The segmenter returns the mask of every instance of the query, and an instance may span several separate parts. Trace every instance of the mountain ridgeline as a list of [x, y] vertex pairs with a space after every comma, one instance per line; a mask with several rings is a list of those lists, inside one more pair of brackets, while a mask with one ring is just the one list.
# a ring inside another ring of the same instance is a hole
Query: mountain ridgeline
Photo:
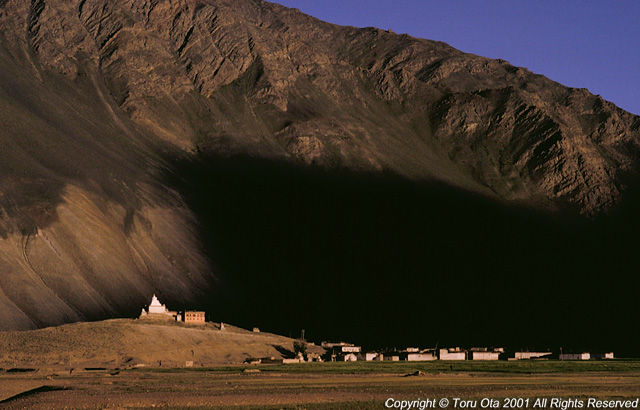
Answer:
[[175, 309], [207, 307], [215, 319], [287, 334], [306, 327], [307, 334], [379, 345], [397, 343], [507, 344], [517, 346], [629, 349], [640, 335], [626, 323], [638, 314], [633, 304], [640, 261], [633, 239], [640, 225], [636, 212], [640, 150], [640, 118], [582, 89], [569, 88], [507, 62], [466, 54], [442, 43], [370, 28], [343, 27], [319, 21], [298, 11], [259, 0], [0, 0], [0, 330], [29, 329], [76, 321], [136, 315], [154, 292]]

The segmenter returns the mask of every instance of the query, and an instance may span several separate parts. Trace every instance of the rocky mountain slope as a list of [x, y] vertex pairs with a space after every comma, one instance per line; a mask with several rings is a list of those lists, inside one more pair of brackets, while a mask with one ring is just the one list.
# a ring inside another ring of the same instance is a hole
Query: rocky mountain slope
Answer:
[[[166, 300], [185, 306], [198, 303], [214, 288], [216, 255], [204, 249], [198, 226], [204, 215], [186, 200], [179, 186], [194, 185], [175, 163], [245, 157], [311, 169], [373, 175], [394, 175], [409, 181], [436, 183], [498, 201], [547, 210], [566, 209], [589, 216], [605, 213], [621, 201], [635, 177], [640, 145], [640, 119], [583, 89], [571, 89], [508, 63], [460, 52], [441, 42], [418, 39], [373, 28], [342, 27], [318, 21], [297, 11], [259, 0], [0, 0], [0, 329], [22, 329], [137, 312], [155, 290]], [[205, 219], [226, 218], [222, 215], [205, 215]]]

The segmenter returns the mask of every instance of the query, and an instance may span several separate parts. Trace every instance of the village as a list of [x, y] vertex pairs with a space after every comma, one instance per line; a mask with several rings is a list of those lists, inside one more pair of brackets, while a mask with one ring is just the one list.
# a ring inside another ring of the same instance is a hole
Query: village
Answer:
[[[364, 352], [361, 346], [343, 342], [330, 342], [324, 341], [319, 345], [326, 351], [324, 355], [316, 353], [307, 352], [307, 346], [316, 344], [304, 340], [304, 332], [299, 340], [294, 342], [290, 357], [277, 358], [273, 357], [263, 358], [247, 358], [245, 363], [256, 364], [278, 363], [282, 364], [330, 361], [334, 362], [381, 361], [432, 361], [436, 360], [449, 361], [482, 361], [549, 360], [572, 361], [599, 360], [614, 359], [614, 352], [584, 352], [542, 351], [510, 351], [500, 347], [473, 347], [465, 349], [459, 347], [447, 348], [432, 348], [422, 349], [418, 347], [409, 347], [402, 349], [386, 349]], [[205, 311], [170, 311], [154, 294], [150, 303], [146, 309], [142, 309], [139, 320], [155, 320], [180, 322], [189, 325], [203, 325], [207, 324]], [[219, 323], [219, 331], [225, 331], [225, 323]], [[253, 333], [260, 333], [260, 329], [254, 326]]]
[[331, 360], [336, 361], [430, 361], [436, 360], [457, 361], [471, 360], [478, 361], [517, 360], [547, 360], [551, 359], [562, 360], [568, 360], [614, 359], [614, 352], [598, 353], [583, 352], [579, 353], [557, 353], [550, 351], [508, 351], [501, 347], [473, 347], [465, 350], [459, 347], [434, 349], [421, 349], [417, 347], [408, 347], [401, 350], [389, 349], [379, 352], [363, 352], [360, 346], [342, 342], [336, 343], [322, 342], [321, 346], [331, 351]]

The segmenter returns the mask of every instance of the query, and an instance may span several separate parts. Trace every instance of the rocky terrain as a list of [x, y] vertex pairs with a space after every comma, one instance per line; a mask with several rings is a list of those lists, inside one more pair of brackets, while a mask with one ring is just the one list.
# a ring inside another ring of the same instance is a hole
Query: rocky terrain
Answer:
[[[26, 329], [82, 320], [136, 314], [154, 291], [170, 302], [191, 307], [211, 300], [211, 293], [232, 289], [236, 297], [248, 288], [300, 284], [292, 293], [307, 289], [305, 267], [330, 247], [334, 261], [357, 255], [339, 269], [372, 264], [381, 249], [412, 279], [430, 274], [424, 261], [410, 262], [430, 249], [441, 277], [462, 273], [438, 258], [444, 248], [462, 252], [519, 255], [518, 241], [534, 255], [554, 255], [558, 246], [546, 244], [552, 252], [535, 248], [542, 243], [517, 228], [541, 229], [532, 236], [577, 239], [542, 230], [537, 218], [555, 211], [592, 218], [615, 211], [634, 188], [640, 145], [640, 119], [584, 89], [569, 88], [503, 61], [467, 54], [442, 43], [370, 28], [343, 27], [321, 22], [298, 11], [259, 0], [31, 0], [0, 0], [0, 329]], [[455, 242], [487, 231], [479, 221], [488, 216], [487, 227], [499, 222], [516, 229], [496, 232], [502, 242], [494, 246]], [[594, 264], [570, 251], [548, 263], [575, 279], [578, 270], [564, 269], [576, 260], [588, 267]], [[495, 215], [514, 206], [533, 211], [535, 223]], [[498, 257], [498, 266], [483, 267], [504, 280], [511, 265]], [[466, 218], [448, 213], [464, 202], [474, 209]], [[266, 191], [285, 193], [275, 201], [264, 201]], [[422, 207], [447, 197], [434, 212]], [[285, 223], [288, 229], [279, 237], [271, 228]], [[318, 257], [318, 266], [329, 271], [335, 267]], [[320, 231], [317, 242], [298, 241]], [[544, 279], [558, 277], [543, 264]], [[400, 196], [390, 185], [408, 187]], [[383, 234], [373, 245], [362, 243]], [[577, 243], [582, 252], [593, 244]], [[255, 260], [255, 266], [243, 266], [247, 259]], [[383, 220], [381, 232], [371, 227]], [[262, 312], [257, 301], [250, 311]], [[354, 215], [362, 221], [350, 226]], [[346, 181], [336, 192], [336, 181]]]

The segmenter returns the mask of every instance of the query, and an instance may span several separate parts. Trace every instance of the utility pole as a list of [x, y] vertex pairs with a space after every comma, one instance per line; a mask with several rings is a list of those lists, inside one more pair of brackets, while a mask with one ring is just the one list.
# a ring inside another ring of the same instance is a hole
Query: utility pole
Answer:
[[305, 331], [303, 328], [301, 331], [301, 340], [306, 341], [305, 338]]

